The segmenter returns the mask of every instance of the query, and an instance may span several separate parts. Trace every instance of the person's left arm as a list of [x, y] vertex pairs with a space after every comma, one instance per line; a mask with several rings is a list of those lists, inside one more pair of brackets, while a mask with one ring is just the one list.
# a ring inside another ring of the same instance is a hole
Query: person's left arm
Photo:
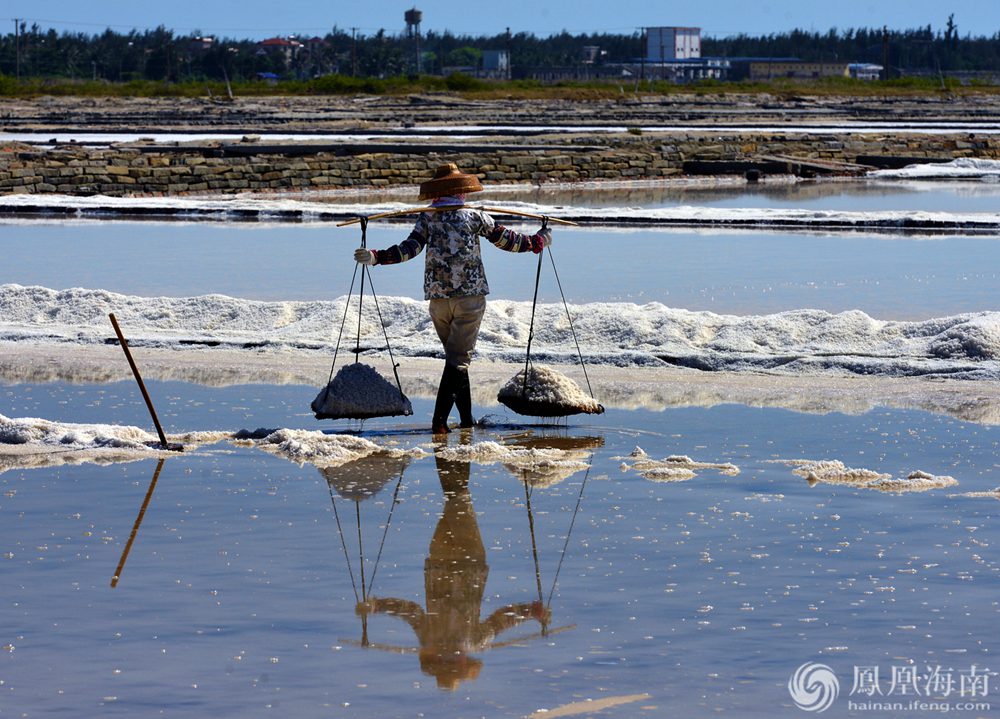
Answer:
[[483, 214], [483, 225], [480, 233], [493, 244], [503, 250], [511, 252], [529, 252], [540, 253], [543, 248], [551, 245], [551, 231], [546, 228], [541, 229], [533, 235], [528, 235], [519, 233], [493, 221], [489, 215]]
[[544, 630], [551, 619], [551, 610], [547, 608], [539, 601], [528, 603], [510, 604], [494, 611], [479, 627], [481, 634], [479, 640], [484, 644], [497, 635], [522, 623], [527, 620], [532, 619], [537, 620]]

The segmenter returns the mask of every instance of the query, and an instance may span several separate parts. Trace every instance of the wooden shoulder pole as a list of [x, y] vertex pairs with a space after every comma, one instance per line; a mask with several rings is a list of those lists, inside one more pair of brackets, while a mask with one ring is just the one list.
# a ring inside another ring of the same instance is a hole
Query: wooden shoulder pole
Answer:
[[[365, 217], [364, 219], [369, 220], [396, 217], [427, 212], [436, 212], [460, 209], [478, 210], [498, 214], [526, 217], [540, 220], [545, 219], [550, 223], [571, 226], [579, 226], [579, 223], [568, 220], [564, 220], [533, 213], [501, 208], [476, 206], [444, 206], [442, 207], [432, 207], [412, 208], [373, 214]], [[363, 218], [356, 217], [339, 223], [335, 226], [342, 227], [359, 223]]]

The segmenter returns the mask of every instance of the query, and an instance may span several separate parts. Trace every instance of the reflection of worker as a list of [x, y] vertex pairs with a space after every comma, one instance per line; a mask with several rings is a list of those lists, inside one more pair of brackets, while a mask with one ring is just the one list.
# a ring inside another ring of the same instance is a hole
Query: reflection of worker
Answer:
[[419, 200], [432, 200], [432, 207], [449, 209], [421, 214], [407, 239], [401, 243], [384, 250], [359, 249], [355, 251], [355, 261], [366, 264], [394, 264], [413, 259], [426, 247], [424, 290], [433, 324], [445, 351], [445, 366], [440, 383], [431, 427], [435, 434], [448, 432], [447, 420], [453, 404], [457, 406], [462, 427], [471, 427], [474, 423], [471, 408], [471, 394], [468, 370], [486, 305], [485, 298], [489, 290], [481, 257], [479, 237], [484, 237], [501, 249], [513, 252], [540, 251], [551, 242], [551, 233], [544, 228], [532, 236], [520, 234], [496, 223], [491, 216], [481, 211], [463, 208], [466, 193], [483, 191], [477, 176], [461, 173], [456, 165], [449, 163], [438, 168], [433, 179], [421, 184]]
[[486, 556], [468, 486], [470, 464], [445, 460], [437, 457], [437, 467], [445, 499], [442, 514], [430, 543], [429, 554], [425, 561], [425, 588], [426, 610], [410, 600], [387, 598], [371, 598], [357, 605], [357, 614], [384, 613], [399, 616], [412, 627], [420, 643], [419, 658], [422, 671], [436, 678], [439, 687], [454, 691], [462, 680], [476, 679], [483, 663], [469, 653], [487, 648], [494, 637], [530, 618], [538, 620], [545, 628], [551, 613], [539, 602], [513, 604], [497, 609], [484, 621], [480, 620], [481, 606], [488, 575]]

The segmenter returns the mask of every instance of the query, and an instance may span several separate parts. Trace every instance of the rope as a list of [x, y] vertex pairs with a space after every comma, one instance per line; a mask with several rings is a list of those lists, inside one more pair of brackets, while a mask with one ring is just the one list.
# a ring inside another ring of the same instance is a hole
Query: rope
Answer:
[[367, 594], [365, 578], [365, 569], [363, 547], [360, 516], [360, 501], [355, 501], [356, 513], [356, 522], [359, 553], [359, 570], [361, 578], [362, 596], [363, 601], [367, 601]]
[[[539, 253], [537, 266], [534, 291], [528, 337], [524, 375], [524, 380], [522, 386], [522, 397], [527, 397], [528, 374], [530, 363], [530, 355], [533, 338], [533, 332], [540, 281], [540, 278], [544, 249], [544, 245]], [[543, 217], [542, 222], [542, 230], [544, 231], [547, 227], [547, 218]]]
[[[583, 494], [589, 477], [591, 466], [588, 465], [581, 487], [564, 544], [546, 603], [546, 607], [550, 606], [554, 592], [565, 556], [581, 503]], [[593, 454], [590, 461], [593, 462]]]
[[578, 339], [573, 322], [563, 290], [556, 266], [554, 261], [554, 257], [550, 247], [549, 252], [550, 262], [553, 270], [564, 307], [574, 340], [580, 362], [592, 400], [594, 396]]
[[353, 294], [353, 289], [357, 276], [358, 270], [358, 266], [356, 263], [348, 295], [345, 301], [344, 313], [337, 342], [328, 380], [328, 384], [332, 381], [341, 342], [344, 331], [351, 298]]
[[529, 485], [528, 481], [523, 481], [525, 489], [525, 494], [530, 533], [535, 570], [536, 585], [537, 589], [539, 602], [543, 601], [543, 594], [538, 554], [534, 526], [533, 516], [531, 508]]
[[370, 580], [366, 582], [360, 515], [360, 502], [355, 502], [361, 583], [361, 594], [359, 595], [347, 546], [332, 486], [328, 483], [328, 488], [334, 512], [339, 535], [356, 601], [366, 601], [372, 589], [395, 508], [398, 503], [398, 498], [405, 469], [405, 464], [401, 464], [400, 472], [393, 495], [392, 502], [374, 564]]
[[356, 601], [360, 603], [360, 596], [358, 595], [357, 586], [354, 576], [341, 523], [339, 518], [339, 514], [333, 492], [333, 487], [328, 483], [328, 488], [335, 516], [337, 526], [344, 554]]
[[[362, 310], [366, 279], [374, 301], [381, 328], [382, 327], [393, 373], [401, 396], [405, 396], [402, 389], [398, 369], [399, 365], [395, 360], [378, 300], [370, 274], [369, 266], [356, 263], [347, 297], [334, 355], [329, 374], [327, 384], [332, 381], [346, 324], [351, 299], [358, 274], [358, 268], [361, 267], [361, 283], [359, 295], [358, 324], [355, 350], [355, 361], [359, 362], [361, 347], [360, 338], [362, 319]], [[366, 249], [368, 217], [360, 217], [361, 237], [361, 247]]]
[[[547, 598], [543, 603], [546, 608], [550, 607], [559, 576], [567, 551], [569, 543], [581, 505], [583, 496], [589, 477], [591, 466], [588, 466], [577, 499], [560, 557]], [[535, 533], [533, 515], [531, 507], [529, 484], [527, 480], [522, 479], [525, 489], [525, 495], [534, 564], [535, 569], [536, 587], [540, 603], [543, 601], [543, 595], [541, 573]], [[543, 636], [547, 630], [543, 627]]]
[[[401, 396], [405, 397], [401, 387], [401, 383], [398, 371], [399, 364], [395, 361], [390, 341], [388, 337], [387, 328], [382, 316], [377, 296], [369, 273], [369, 284], [371, 292], [375, 305], [380, 325], [382, 327], [393, 373]], [[365, 271], [369, 271], [366, 266]]]
[[405, 468], [405, 464], [401, 463], [400, 474], [395, 488], [389, 513], [383, 533], [379, 548], [373, 569], [370, 583], [369, 584], [369, 590], [373, 586], [388, 531], [392, 518], [395, 507], [398, 503], [398, 495]]
[[[359, 362], [360, 349], [360, 338], [362, 319], [362, 313], [363, 299], [365, 291], [365, 281], [369, 271], [366, 264], [362, 268], [359, 300], [357, 339], [356, 343], [355, 352], [356, 357], [355, 362]], [[361, 235], [361, 247], [366, 249], [366, 235], [368, 220], [365, 216], [360, 219]]]

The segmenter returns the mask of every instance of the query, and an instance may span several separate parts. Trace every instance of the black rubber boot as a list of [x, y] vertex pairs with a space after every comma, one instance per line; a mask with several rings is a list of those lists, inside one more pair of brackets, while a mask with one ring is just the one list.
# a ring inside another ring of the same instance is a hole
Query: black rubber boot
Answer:
[[475, 420], [472, 414], [471, 387], [468, 369], [462, 369], [454, 368], [455, 378], [455, 403], [460, 415], [460, 428], [472, 428], [475, 424]]
[[447, 423], [450, 412], [455, 401], [455, 369], [446, 364], [440, 380], [432, 421], [432, 434], [444, 434], [450, 431]]

